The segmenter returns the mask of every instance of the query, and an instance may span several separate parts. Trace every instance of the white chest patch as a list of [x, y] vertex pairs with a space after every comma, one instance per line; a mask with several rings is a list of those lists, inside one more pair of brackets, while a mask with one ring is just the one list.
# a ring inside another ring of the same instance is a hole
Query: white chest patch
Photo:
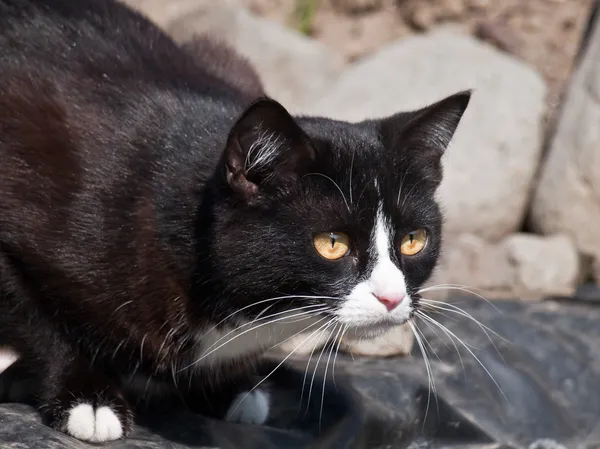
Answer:
[[9, 348], [4, 347], [0, 347], [0, 374], [19, 359], [19, 355], [16, 352]]
[[320, 327], [314, 324], [323, 318], [314, 314], [308, 315], [297, 312], [281, 313], [272, 318], [259, 319], [255, 322], [244, 323], [237, 328], [224, 327], [220, 329], [211, 328], [198, 333], [199, 348], [194, 365], [199, 366], [212, 365], [237, 359], [259, 351], [268, 350], [305, 330], [312, 331]]

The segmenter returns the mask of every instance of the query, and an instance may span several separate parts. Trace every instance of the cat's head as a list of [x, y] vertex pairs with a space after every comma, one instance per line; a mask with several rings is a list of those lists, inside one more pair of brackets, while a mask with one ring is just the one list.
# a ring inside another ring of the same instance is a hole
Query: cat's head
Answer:
[[442, 216], [433, 196], [442, 178], [441, 158], [450, 141], [469, 102], [471, 92], [461, 92], [422, 109], [354, 124], [321, 118], [294, 118], [277, 102], [265, 98], [251, 105], [232, 128], [218, 173], [219, 193], [215, 207], [215, 222], [211, 256], [216, 276], [223, 280], [223, 296], [232, 307], [245, 308], [241, 315], [249, 319], [288, 311], [332, 318], [361, 334], [373, 334], [409, 319], [418, 305], [418, 290], [432, 273], [440, 253]]

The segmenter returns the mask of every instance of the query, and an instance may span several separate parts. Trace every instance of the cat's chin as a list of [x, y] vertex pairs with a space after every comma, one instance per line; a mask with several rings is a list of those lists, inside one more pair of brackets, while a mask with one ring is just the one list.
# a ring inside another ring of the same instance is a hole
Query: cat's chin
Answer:
[[409, 320], [404, 320], [402, 321], [385, 321], [378, 323], [367, 325], [361, 324], [354, 326], [350, 326], [347, 332], [345, 333], [344, 338], [350, 341], [359, 341], [370, 340], [382, 336], [394, 328], [404, 324]]

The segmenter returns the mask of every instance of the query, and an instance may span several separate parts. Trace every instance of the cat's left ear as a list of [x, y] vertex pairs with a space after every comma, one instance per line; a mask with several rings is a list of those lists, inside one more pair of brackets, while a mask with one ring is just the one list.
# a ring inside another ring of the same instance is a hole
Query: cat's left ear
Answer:
[[410, 152], [410, 157], [422, 161], [427, 164], [438, 165], [441, 157], [448, 146], [470, 101], [471, 90], [457, 93], [435, 103], [418, 110], [406, 113], [400, 113], [384, 119], [379, 122], [379, 129], [386, 147], [393, 150]]
[[244, 197], [249, 202], [275, 189], [280, 189], [297, 181], [316, 156], [309, 138], [283, 106], [271, 99], [261, 99], [250, 106], [241, 116], [231, 130], [225, 152], [225, 160], [227, 181], [233, 190]]

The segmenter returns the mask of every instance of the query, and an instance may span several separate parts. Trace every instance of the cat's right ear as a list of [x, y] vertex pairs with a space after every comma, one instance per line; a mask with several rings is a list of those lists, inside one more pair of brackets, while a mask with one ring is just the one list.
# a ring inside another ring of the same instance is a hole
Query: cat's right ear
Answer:
[[229, 135], [225, 151], [225, 163], [226, 179], [232, 190], [243, 197], [250, 204], [262, 196], [283, 188], [297, 181], [314, 159], [315, 153], [309, 138], [282, 105], [272, 99], [261, 99], [251, 105], [242, 115], [233, 127]]

